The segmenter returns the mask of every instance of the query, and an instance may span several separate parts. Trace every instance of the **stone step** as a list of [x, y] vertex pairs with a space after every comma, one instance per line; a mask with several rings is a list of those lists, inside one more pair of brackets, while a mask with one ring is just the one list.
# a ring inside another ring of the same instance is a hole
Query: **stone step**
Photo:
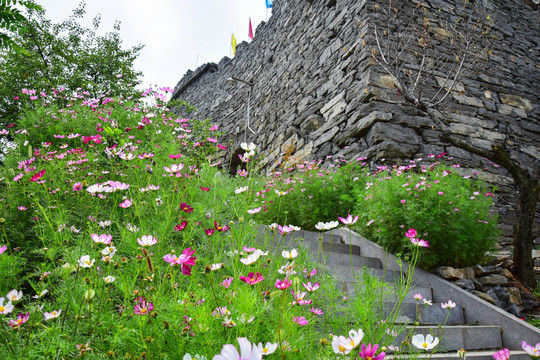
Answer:
[[[402, 301], [408, 303], [416, 304], [418, 302], [414, 298], [414, 294], [418, 293], [422, 295], [423, 299], [433, 301], [432, 293], [432, 289], [427, 287], [423, 287], [412, 285], [409, 289], [407, 293], [404, 297]], [[357, 285], [362, 287], [362, 284], [356, 281], [353, 282], [349, 281], [337, 281], [338, 289], [348, 293], [348, 297], [352, 299], [355, 295]], [[397, 300], [398, 296], [395, 289], [396, 288], [396, 284], [385, 282], [384, 285], [385, 296], [385, 300], [389, 301], [393, 301]], [[420, 301], [420, 304], [423, 304], [423, 301]]]
[[[400, 306], [399, 316], [396, 321], [398, 323], [410, 323], [417, 322], [423, 325], [440, 325], [444, 324], [449, 325], [463, 325], [466, 323], [462, 306], [457, 305], [455, 308], [449, 310], [441, 308], [440, 303], [435, 303], [430, 306], [407, 302], [402, 302]], [[394, 308], [395, 303], [387, 302], [385, 308], [389, 312]]]
[[[421, 334], [425, 335], [430, 334], [440, 339], [440, 343], [436, 349], [437, 352], [445, 352], [456, 351], [460, 349], [471, 350], [502, 349], [501, 328], [498, 326], [447, 326], [441, 328], [438, 326], [428, 326], [406, 327], [410, 331], [399, 334], [394, 341], [394, 345], [400, 346], [410, 332], [409, 343], [413, 335], [417, 334]], [[416, 351], [414, 346], [410, 347]], [[467, 352], [467, 359], [469, 357]]]
[[393, 283], [397, 281], [402, 281], [404, 278], [401, 272], [384, 269], [370, 268], [365, 267], [363, 268], [353, 268], [354, 274], [351, 270], [350, 262], [349, 260], [349, 265], [339, 265], [327, 266], [327, 270], [332, 274], [333, 274], [338, 281], [354, 282], [361, 277], [364, 271], [368, 271], [374, 276], [386, 282]]
[[[457, 351], [452, 352], [446, 352], [448, 353], [441, 352], [432, 354], [430, 353], [415, 355], [414, 359], [423, 359], [460, 360], [461, 358], [457, 355]], [[471, 360], [493, 360], [493, 354], [500, 349], [492, 349], [494, 350], [478, 351], [466, 351], [466, 359]], [[512, 360], [530, 360], [531, 358], [524, 351], [520, 350], [511, 350], [510, 352]], [[393, 359], [408, 360], [411, 358], [410, 355], [396, 355], [390, 354], [385, 357], [385, 359]]]

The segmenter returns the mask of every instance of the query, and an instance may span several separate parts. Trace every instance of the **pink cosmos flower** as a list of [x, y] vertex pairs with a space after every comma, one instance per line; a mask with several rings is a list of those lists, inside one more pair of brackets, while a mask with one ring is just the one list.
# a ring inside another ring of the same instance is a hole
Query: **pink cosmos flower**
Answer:
[[244, 249], [242, 250], [248, 253], [254, 252], [257, 249], [254, 247], [249, 247], [245, 246], [241, 249]]
[[7, 245], [4, 245], [0, 247], [0, 254], [4, 253], [7, 249]]
[[312, 292], [318, 289], [319, 289], [320, 286], [319, 283], [315, 283], [313, 284], [310, 282], [306, 283], [308, 284], [303, 283], [303, 286], [310, 292]]
[[454, 302], [450, 300], [446, 303], [441, 303], [441, 308], [442, 308], [450, 309], [456, 307], [456, 303], [454, 303]]
[[158, 240], [154, 237], [151, 235], [144, 235], [140, 238], [137, 238], [137, 240], [138, 244], [144, 247], [148, 247], [156, 244]]
[[309, 311], [316, 315], [323, 315], [323, 311], [320, 309], [312, 307], [312, 308], [309, 309]]
[[12, 319], [8, 321], [8, 326], [9, 326], [13, 329], [17, 329], [23, 324], [27, 322], [30, 316], [30, 314], [29, 312], [25, 313], [27, 314], [21, 313], [18, 314], [16, 319], [14, 320]]
[[306, 292], [301, 292], [295, 293], [295, 291], [294, 290], [290, 291], [292, 292], [293, 298], [294, 300], [291, 305], [293, 305], [297, 304], [302, 306], [307, 304], [311, 304], [312, 302], [312, 300], [305, 300]]
[[294, 317], [293, 315], [293, 322], [297, 323], [298, 325], [303, 326], [308, 324], [308, 321], [304, 318], [306, 317]]
[[292, 284], [292, 280], [285, 278], [283, 281], [279, 279], [277, 279], [275, 283], [275, 287], [282, 290], [287, 289]]
[[73, 191], [81, 191], [82, 189], [82, 183], [80, 182], [78, 182], [74, 184], [72, 188]]
[[227, 148], [227, 147], [220, 144], [218, 144], [218, 148], [222, 150], [226, 150]]
[[194, 210], [195, 209], [186, 203], [181, 203], [180, 205], [180, 209], [184, 211], [185, 212], [189, 213], [193, 213]]
[[218, 142], [217, 141], [217, 139], [209, 137], [207, 137], [207, 141], [214, 143]]
[[222, 225], [217, 223], [217, 221], [214, 221], [215, 229], [221, 232], [224, 232], [229, 230], [231, 228], [227, 225], [223, 225], [222, 227]]
[[219, 285], [223, 286], [228, 289], [231, 284], [233, 280], [232, 276], [231, 278], [227, 278]]
[[91, 238], [94, 242], [104, 244], [106, 245], [111, 243], [112, 237], [112, 235], [104, 234], [99, 234], [101, 235], [95, 234], [90, 234]]
[[181, 265], [182, 269], [182, 273], [185, 275], [191, 275], [191, 266], [195, 265], [196, 257], [192, 256], [195, 252], [195, 250], [192, 251], [190, 246], [190, 248], [185, 249], [181, 255], [177, 257], [175, 254], [167, 254], [162, 258], [171, 264], [170, 266]]
[[418, 301], [422, 300], [423, 298], [423, 296], [419, 293], [417, 293], [413, 295], [413, 298]]
[[174, 228], [174, 231], [177, 232], [181, 231], [185, 229], [188, 223], [185, 219], [181, 224], [177, 224]]
[[50, 312], [44, 312], [43, 314], [46, 321], [51, 319], [58, 318], [60, 315], [62, 311], [62, 309], [57, 310], [59, 311], [54, 310], [49, 313]]
[[378, 349], [378, 344], [373, 345], [373, 348], [370, 342], [367, 347], [366, 349], [365, 343], [361, 345], [361, 350], [359, 354], [360, 358], [367, 360], [381, 360], [385, 358], [386, 354], [385, 352], [382, 352], [376, 356], [375, 355]]
[[508, 360], [510, 357], [510, 351], [506, 348], [503, 349], [496, 352], [491, 356], [493, 356], [495, 360]]
[[43, 176], [46, 171], [45, 169], [42, 170], [33, 175], [28, 181], [30, 181], [34, 182], [38, 180]]
[[237, 349], [233, 345], [229, 344], [224, 345], [221, 354], [215, 355], [212, 360], [262, 360], [262, 354], [258, 348], [255, 344], [252, 345], [247, 338], [236, 338], [240, 346], [240, 355]]
[[127, 199], [125, 200], [121, 203], [118, 205], [123, 208], [128, 208], [132, 206], [133, 204], [132, 199]]
[[176, 173], [180, 171], [184, 168], [184, 164], [180, 164], [182, 163], [178, 164], [174, 164], [170, 166], [172, 167], [164, 167], [165, 171], [172, 174]]
[[214, 234], [215, 230], [216, 229], [206, 229], [204, 230], [207, 236], [212, 236]]
[[348, 214], [347, 218], [338, 217], [338, 218], [343, 224], [347, 225], [351, 225], [357, 222], [359, 217], [357, 214], [353, 219], [353, 216], [350, 214]]
[[136, 301], [139, 302], [134, 307], [134, 314], [137, 315], [146, 315], [150, 313], [154, 308], [153, 303], [148, 301], [143, 297], [139, 297]]
[[429, 247], [429, 245], [427, 241], [423, 239], [413, 238], [410, 239], [413, 244], [414, 245], [420, 247]]
[[263, 207], [257, 207], [259, 208], [249, 209], [248, 208], [247, 213], [251, 214], [255, 214], [260, 212], [262, 208]]
[[256, 273], [250, 272], [247, 277], [245, 276], [240, 276], [240, 280], [241, 280], [247, 283], [247, 284], [254, 285], [264, 280], [264, 278], [261, 273]]
[[315, 268], [311, 271], [306, 270], [308, 269], [304, 269], [303, 271], [305, 275], [306, 279], [308, 279], [312, 277], [317, 274], [317, 269]]
[[207, 187], [203, 187], [201, 186], [200, 188], [201, 190], [207, 192], [211, 190]]
[[536, 360], [540, 358], [540, 342], [538, 343], [533, 347], [533, 346], [528, 344], [524, 341], [522, 341], [521, 346], [522, 344], [522, 349], [534, 360]]

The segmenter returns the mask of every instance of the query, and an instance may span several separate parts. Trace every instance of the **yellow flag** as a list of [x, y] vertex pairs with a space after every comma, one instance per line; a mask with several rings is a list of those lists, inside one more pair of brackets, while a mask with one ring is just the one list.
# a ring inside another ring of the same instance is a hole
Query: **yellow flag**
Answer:
[[234, 36], [234, 34], [232, 34], [231, 44], [232, 46], [232, 54], [235, 55], [236, 47], [237, 46], [237, 42]]

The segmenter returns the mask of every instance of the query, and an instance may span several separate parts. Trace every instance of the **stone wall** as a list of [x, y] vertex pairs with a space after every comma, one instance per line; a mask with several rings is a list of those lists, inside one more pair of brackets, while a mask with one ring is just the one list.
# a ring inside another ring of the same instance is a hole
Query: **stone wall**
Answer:
[[[186, 100], [197, 108], [196, 117], [210, 117], [221, 125], [232, 145], [228, 153], [222, 153], [226, 163], [242, 141], [256, 143], [264, 157], [263, 165], [274, 170], [283, 160], [284, 153], [290, 155], [296, 161], [321, 159], [327, 156], [366, 157], [373, 163], [386, 159], [391, 162], [422, 157], [428, 154], [445, 152], [461, 165], [484, 169], [478, 176], [498, 186], [499, 192], [498, 202], [505, 236], [511, 238], [517, 192], [511, 177], [505, 170], [486, 160], [441, 142], [429, 119], [413, 107], [392, 104], [380, 100], [396, 92], [391, 81], [372, 60], [370, 54], [370, 29], [359, 27], [359, 23], [366, 24], [373, 20], [372, 0], [275, 0], [271, 18], [257, 27], [253, 41], [239, 44], [234, 59], [225, 57], [217, 64], [206, 64], [186, 74], [177, 85], [173, 97]], [[452, 128], [456, 133], [466, 135], [476, 145], [489, 146], [492, 140], [505, 140], [512, 157], [540, 177], [540, 14], [520, 0], [497, 0], [496, 22], [491, 34], [494, 38], [492, 54], [484, 70], [464, 81], [444, 106], [452, 121]], [[456, 0], [410, 0], [405, 6], [415, 7], [419, 2], [430, 11], [448, 11]], [[225, 80], [232, 76], [254, 83], [252, 87], [238, 84], [228, 85]], [[246, 115], [248, 95], [250, 95], [250, 129], [246, 129]], [[537, 224], [539, 220], [540, 207], [537, 207]], [[367, 38], [368, 46], [362, 46]]]

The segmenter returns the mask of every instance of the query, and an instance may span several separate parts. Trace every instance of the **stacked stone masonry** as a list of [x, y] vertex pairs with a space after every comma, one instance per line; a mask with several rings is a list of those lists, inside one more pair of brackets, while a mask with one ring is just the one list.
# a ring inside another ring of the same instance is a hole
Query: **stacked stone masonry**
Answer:
[[[275, 0], [270, 20], [257, 26], [253, 41], [239, 44], [232, 59], [225, 57], [217, 64], [204, 64], [194, 71], [188, 71], [176, 86], [173, 97], [188, 101], [198, 109], [194, 117], [209, 118], [220, 124], [233, 148], [221, 154], [226, 165], [242, 141], [254, 142], [263, 156], [263, 164], [269, 171], [283, 165], [283, 154], [290, 154], [289, 163], [340, 156], [347, 158], [364, 157], [373, 164], [380, 162], [395, 163], [445, 152], [464, 167], [474, 167], [482, 170], [478, 177], [498, 186], [497, 205], [500, 213], [503, 232], [503, 244], [511, 242], [517, 195], [511, 176], [503, 169], [487, 160], [441, 142], [430, 120], [414, 107], [392, 104], [381, 100], [396, 92], [391, 80], [372, 59], [370, 53], [373, 37], [369, 26], [357, 26], [373, 22], [373, 0]], [[457, 91], [444, 103], [444, 109], [452, 121], [452, 130], [467, 137], [474, 145], [487, 146], [498, 139], [505, 142], [512, 156], [536, 176], [540, 176], [540, 11], [532, 8], [522, 0], [494, 0], [497, 10], [491, 34], [494, 40], [490, 59], [482, 71], [461, 82]], [[447, 11], [457, 4], [455, 0], [410, 0], [401, 4], [412, 9], [419, 4], [429, 11]], [[253, 83], [250, 99], [250, 130], [246, 130], [246, 115], [249, 87], [225, 82], [231, 75]], [[540, 206], [537, 205], [536, 230], [540, 242]]]

